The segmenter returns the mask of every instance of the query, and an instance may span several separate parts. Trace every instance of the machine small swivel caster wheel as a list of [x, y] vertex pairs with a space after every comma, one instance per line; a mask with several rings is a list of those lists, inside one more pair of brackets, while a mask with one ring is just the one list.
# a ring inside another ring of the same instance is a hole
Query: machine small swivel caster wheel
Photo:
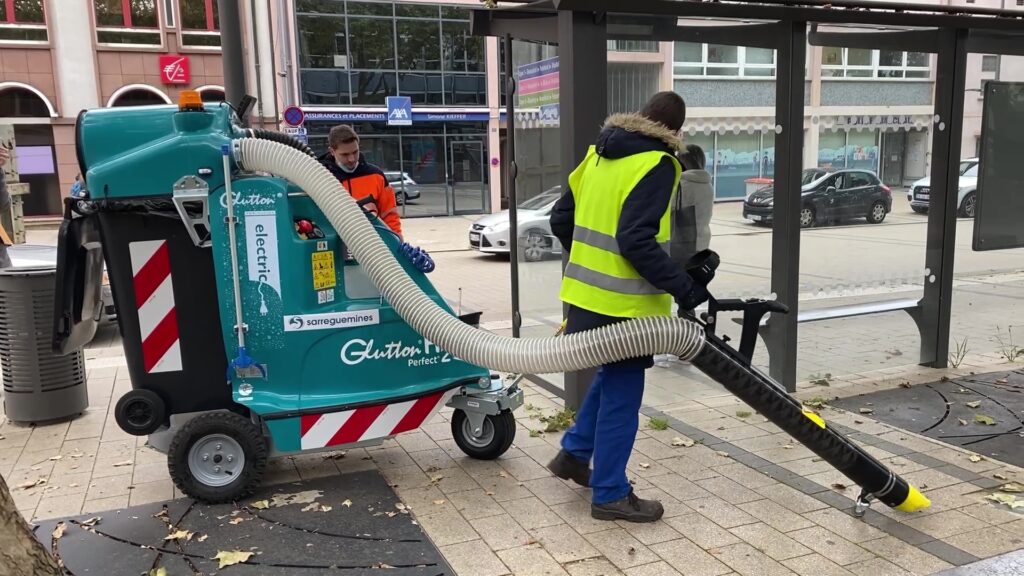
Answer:
[[115, 405], [115, 419], [119, 427], [128, 434], [139, 436], [151, 435], [164, 424], [166, 419], [166, 409], [165, 404], [161, 397], [150, 389], [133, 389], [121, 397]]
[[451, 422], [453, 436], [456, 443], [465, 454], [473, 458], [481, 460], [493, 460], [504, 454], [511, 446], [514, 440], [516, 429], [515, 417], [510, 410], [505, 410], [495, 415], [469, 414], [462, 410], [456, 409]]
[[168, 453], [168, 465], [170, 474], [177, 487], [185, 494], [201, 502], [212, 504], [236, 501], [252, 493], [259, 484], [267, 462], [269, 448], [268, 443], [260, 428], [248, 418], [229, 412], [207, 412], [191, 419], [183, 425], [173, 438]]
[[858, 518], [862, 518], [870, 507], [873, 495], [864, 490], [862, 492], [855, 502], [855, 506], [853, 511], [853, 515]]

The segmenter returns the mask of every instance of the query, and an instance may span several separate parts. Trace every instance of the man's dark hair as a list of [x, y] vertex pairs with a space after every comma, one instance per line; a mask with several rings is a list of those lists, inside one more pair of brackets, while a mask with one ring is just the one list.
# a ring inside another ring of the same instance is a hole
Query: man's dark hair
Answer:
[[680, 160], [685, 170], [703, 170], [706, 166], [706, 157], [702, 148], [694, 144], [687, 144], [685, 150], [680, 156]]
[[359, 138], [352, 126], [343, 123], [332, 128], [329, 133], [329, 145], [331, 148], [335, 148], [340, 145], [359, 141]]
[[640, 111], [640, 115], [665, 126], [672, 131], [678, 131], [682, 126], [686, 117], [686, 106], [682, 97], [677, 93], [670, 91], [662, 91], [652, 96]]

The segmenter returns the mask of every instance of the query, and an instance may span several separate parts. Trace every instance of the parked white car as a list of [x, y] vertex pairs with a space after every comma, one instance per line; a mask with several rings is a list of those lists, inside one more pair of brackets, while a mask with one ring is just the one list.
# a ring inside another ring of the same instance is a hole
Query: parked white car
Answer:
[[407, 201], [420, 199], [421, 194], [419, 186], [406, 172], [390, 171], [385, 171], [385, 176], [389, 184], [395, 192], [396, 196], [396, 203], [403, 204]]
[[[561, 244], [552, 234], [549, 223], [552, 207], [561, 195], [561, 186], [555, 186], [530, 199], [523, 202], [518, 206], [517, 217], [519, 240], [519, 249], [525, 261], [532, 262], [539, 261], [550, 255], [561, 255]], [[497, 213], [481, 217], [472, 224], [469, 231], [469, 243], [471, 247], [485, 253], [500, 254], [508, 254], [510, 250], [510, 219], [508, 209]]]
[[[971, 219], [975, 216], [978, 173], [980, 165], [977, 158], [961, 160], [957, 206], [958, 216]], [[927, 214], [930, 201], [930, 179], [926, 177], [914, 183], [908, 192], [907, 197], [914, 212]]]

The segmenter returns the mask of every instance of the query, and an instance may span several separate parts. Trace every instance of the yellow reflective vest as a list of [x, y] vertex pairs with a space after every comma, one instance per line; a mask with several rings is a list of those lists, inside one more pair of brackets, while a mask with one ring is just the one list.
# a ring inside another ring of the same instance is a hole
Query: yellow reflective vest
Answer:
[[[650, 151], [615, 159], [600, 157], [592, 144], [583, 162], [569, 175], [569, 185], [575, 201], [574, 228], [569, 260], [564, 272], [560, 295], [563, 302], [607, 316], [632, 318], [671, 315], [672, 296], [653, 286], [643, 278], [620, 252], [616, 238], [620, 215], [628, 195], [645, 175], [666, 157], [671, 158], [675, 173], [672, 189], [675, 196], [682, 170], [678, 161], [670, 152]], [[671, 233], [671, 200], [661, 218], [656, 240], [667, 252]]]

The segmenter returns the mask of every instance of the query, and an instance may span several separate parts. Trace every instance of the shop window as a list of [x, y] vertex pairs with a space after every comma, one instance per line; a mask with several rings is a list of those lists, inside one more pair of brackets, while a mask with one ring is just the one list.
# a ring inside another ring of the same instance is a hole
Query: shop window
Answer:
[[441, 41], [440, 34], [441, 26], [439, 21], [398, 20], [396, 24], [397, 32], [398, 70], [420, 70], [441, 71]]
[[0, 41], [31, 42], [44, 42], [48, 40], [43, 0], [2, 0], [0, 4]]
[[154, 91], [143, 89], [132, 89], [124, 92], [117, 97], [111, 104], [112, 107], [144, 106], [157, 105], [165, 105], [169, 103], [166, 98]]
[[330, 105], [383, 105], [387, 95], [408, 95], [417, 106], [470, 105], [486, 105], [485, 39], [469, 35], [468, 9], [420, 4], [358, 2], [334, 0], [296, 0], [296, 37], [300, 70], [300, 92], [303, 103]]
[[679, 77], [704, 76], [735, 77], [775, 77], [775, 50], [723, 45], [700, 44], [684, 42], [676, 42], [674, 46], [674, 76]]
[[925, 79], [930, 78], [929, 57], [926, 53], [832, 47], [822, 47], [822, 77], [847, 78]]
[[23, 88], [0, 88], [0, 118], [37, 117], [46, 118], [50, 117], [49, 109], [43, 99], [31, 91]]
[[194, 47], [220, 47], [219, 20], [218, 0], [180, 0], [181, 37], [183, 46]]
[[159, 18], [156, 0], [94, 0], [97, 41], [102, 44], [159, 46], [163, 43], [159, 28]]
[[982, 60], [981, 71], [984, 73], [994, 73], [998, 71], [999, 63], [999, 57], [996, 55], [983, 55]]
[[203, 102], [223, 102], [227, 99], [224, 90], [210, 88], [212, 89], [205, 89], [200, 92], [200, 95]]

